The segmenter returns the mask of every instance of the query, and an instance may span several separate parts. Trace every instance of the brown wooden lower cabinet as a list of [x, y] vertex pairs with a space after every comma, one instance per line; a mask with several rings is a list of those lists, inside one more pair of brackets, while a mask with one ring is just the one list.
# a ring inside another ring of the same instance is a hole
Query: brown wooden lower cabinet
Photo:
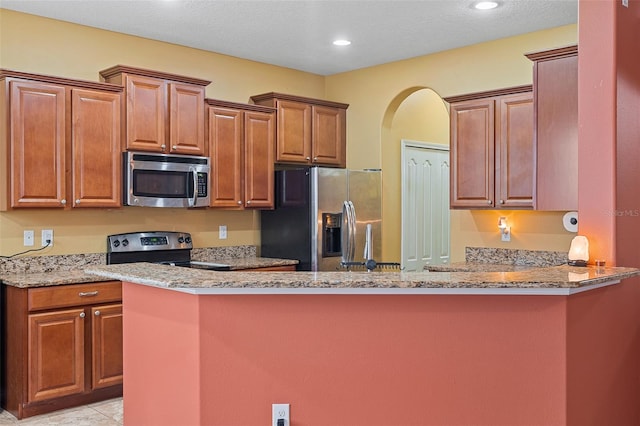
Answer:
[[2, 352], [2, 407], [19, 419], [122, 395], [122, 306], [121, 283], [116, 281], [31, 288], [26, 289], [2, 285], [3, 334], [4, 346]]

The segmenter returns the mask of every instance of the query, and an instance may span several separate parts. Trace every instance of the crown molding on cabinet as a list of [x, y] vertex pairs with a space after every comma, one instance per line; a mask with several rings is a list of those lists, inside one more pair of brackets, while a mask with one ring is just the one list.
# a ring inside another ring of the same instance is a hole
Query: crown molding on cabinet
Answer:
[[16, 78], [26, 80], [31, 80], [40, 82], [92, 89], [116, 92], [123, 92], [123, 87], [115, 84], [72, 79], [61, 77], [29, 73], [5, 69], [0, 69], [0, 80], [3, 80], [7, 78]]
[[111, 77], [124, 73], [173, 81], [183, 83], [204, 86], [211, 84], [211, 81], [207, 80], [158, 71], [123, 65], [116, 65], [107, 69], [100, 71], [100, 75], [103, 80], [107, 80]]

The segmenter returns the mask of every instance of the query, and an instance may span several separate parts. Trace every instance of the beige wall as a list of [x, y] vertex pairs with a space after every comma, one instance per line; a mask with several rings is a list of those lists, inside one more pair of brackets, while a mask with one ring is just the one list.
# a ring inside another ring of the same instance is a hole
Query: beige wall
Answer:
[[[0, 9], [0, 67], [22, 71], [96, 81], [100, 70], [119, 64], [142, 67], [211, 80], [212, 84], [207, 87], [206, 95], [211, 98], [248, 103], [251, 95], [272, 91], [298, 94], [313, 97], [324, 97], [324, 78], [316, 75], [179, 46]], [[222, 245], [259, 244], [259, 214], [251, 212], [234, 212], [209, 210], [157, 209], [126, 207], [118, 210], [82, 210], [74, 211], [40, 210], [36, 211], [22, 210], [0, 214], [0, 255], [9, 255], [23, 250], [23, 229], [36, 230], [36, 244], [40, 244], [40, 230], [54, 228], [54, 246], [41, 254], [56, 254], [105, 252], [107, 234], [145, 230], [180, 230], [193, 233], [196, 247]], [[218, 227], [222, 224], [228, 225], [228, 240], [218, 240]]]
[[[348, 168], [384, 167], [385, 203], [399, 193], [399, 138], [424, 139], [434, 138], [446, 142], [440, 122], [427, 130], [412, 127], [405, 132], [399, 124], [407, 122], [406, 117], [418, 111], [412, 93], [428, 88], [443, 96], [531, 83], [531, 64], [522, 53], [577, 42], [576, 26], [572, 25], [326, 77], [263, 64], [218, 54], [81, 26], [0, 9], [0, 67], [24, 71], [91, 80], [97, 80], [99, 70], [118, 64], [137, 66], [212, 80], [207, 90], [208, 97], [248, 103], [250, 95], [273, 91], [323, 98], [351, 104], [348, 113]], [[111, 233], [149, 229], [179, 229], [194, 233], [196, 246], [249, 244], [259, 244], [259, 217], [253, 212], [189, 211], [174, 209], [151, 209], [125, 208], [111, 211], [20, 211], [0, 213], [0, 255], [22, 250], [22, 230], [54, 228], [56, 245], [45, 254], [104, 251], [104, 237]], [[513, 241], [508, 247], [565, 250], [571, 236], [556, 227], [560, 213], [512, 212], [515, 223]], [[455, 211], [452, 216], [452, 245], [454, 260], [463, 252], [465, 245], [499, 246], [496, 233], [485, 219], [494, 212]], [[390, 261], [399, 257], [399, 239], [392, 236], [399, 225], [399, 209], [389, 207], [395, 204], [385, 204], [383, 237], [388, 250], [384, 253]], [[225, 223], [229, 228], [229, 240], [217, 240], [217, 227]], [[428, 121], [430, 105], [421, 113]]]
[[[383, 166], [385, 204], [383, 222], [384, 257], [388, 260], [400, 259], [400, 211], [399, 207], [400, 181], [400, 140], [404, 131], [395, 126], [395, 116], [404, 100], [419, 89], [429, 88], [442, 97], [532, 83], [532, 64], [523, 53], [577, 43], [577, 26], [570, 25], [552, 29], [470, 46], [351, 72], [334, 75], [327, 78], [327, 97], [349, 103], [348, 128], [348, 167], [357, 168]], [[504, 212], [514, 224], [512, 242], [501, 243], [496, 225], [499, 214], [494, 211], [482, 211], [454, 210], [451, 215], [451, 261], [464, 260], [464, 246], [478, 246], [567, 251], [573, 235], [563, 229], [561, 220], [563, 213], [510, 211]], [[421, 133], [420, 139], [429, 139], [432, 131], [411, 127], [406, 134]], [[425, 117], [433, 107], [425, 103], [423, 109]], [[449, 124], [438, 123], [443, 127]], [[406, 99], [415, 106], [411, 99]]]

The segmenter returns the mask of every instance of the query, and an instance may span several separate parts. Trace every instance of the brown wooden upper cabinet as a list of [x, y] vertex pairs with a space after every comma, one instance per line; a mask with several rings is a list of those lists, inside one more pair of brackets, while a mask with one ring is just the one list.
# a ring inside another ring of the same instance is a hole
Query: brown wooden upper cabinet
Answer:
[[557, 210], [562, 211], [577, 210], [578, 206], [577, 190], [578, 185], [578, 48], [576, 45], [532, 53], [526, 55], [533, 63], [535, 138], [537, 157], [537, 184], [535, 209], [540, 210]]
[[451, 157], [450, 204], [451, 208], [528, 209], [533, 207], [534, 187], [533, 104], [532, 87], [528, 85], [504, 89], [445, 98], [450, 104], [450, 153]]
[[100, 72], [101, 78], [107, 82], [122, 85], [125, 89], [126, 99], [125, 150], [195, 155], [205, 155], [205, 117], [204, 108], [205, 88], [211, 81], [126, 66], [118, 65]]
[[329, 166], [336, 167], [346, 167], [346, 111], [349, 105], [340, 103], [272, 92], [250, 97], [256, 105], [273, 107], [277, 109], [277, 128], [276, 163], [286, 163]]
[[8, 154], [2, 157], [1, 167], [6, 174], [8, 185], [2, 185], [0, 191], [0, 209], [33, 207], [38, 208], [102, 207], [112, 208], [121, 206], [121, 87], [115, 85], [83, 81], [4, 70], [0, 70], [0, 114], [8, 125], [0, 134], [0, 148]]
[[252, 208], [270, 209], [274, 207], [274, 152], [276, 128], [275, 120], [276, 112], [274, 108], [209, 99], [206, 98], [208, 122], [208, 141], [212, 167], [211, 180], [211, 207], [239, 209]]

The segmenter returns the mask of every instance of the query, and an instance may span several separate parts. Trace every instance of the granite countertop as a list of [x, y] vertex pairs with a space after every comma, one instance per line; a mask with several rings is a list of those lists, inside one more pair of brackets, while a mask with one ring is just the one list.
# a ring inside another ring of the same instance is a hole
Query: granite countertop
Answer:
[[413, 293], [454, 294], [569, 294], [619, 282], [619, 280], [640, 274], [640, 270], [635, 268], [611, 267], [607, 268], [558, 266], [546, 267], [533, 267], [524, 271], [490, 272], [275, 272], [238, 272], [233, 274], [190, 269], [179, 275], [171, 267], [146, 263], [133, 263], [124, 265], [103, 265], [86, 268], [86, 273], [99, 275], [106, 278], [197, 294], [244, 294], [289, 293], [311, 294], [316, 293], [352, 293], [359, 294], [376, 293], [411, 294], [410, 290], [420, 290]]
[[31, 273], [27, 272], [23, 273], [0, 273], [0, 283], [7, 285], [22, 288], [41, 287], [62, 285], [105, 281], [104, 277], [97, 276], [93, 274], [88, 274], [83, 270], [68, 270], [64, 271], [43, 272]]
[[297, 265], [300, 261], [289, 259], [268, 258], [256, 257], [247, 257], [243, 258], [225, 258], [217, 259], [210, 261], [220, 264], [229, 265], [231, 271], [235, 271], [245, 269], [250, 269], [282, 266]]
[[424, 267], [425, 271], [438, 272], [514, 272], [530, 270], [538, 266], [531, 265], [499, 264], [493, 263], [470, 262], [455, 262], [450, 264], [428, 265]]
[[[94, 274], [89, 274], [85, 272], [85, 268], [109, 266], [103, 263], [83, 263], [85, 264], [72, 266], [63, 270], [57, 270], [50, 268], [33, 268], [18, 272], [0, 272], [0, 281], [4, 284], [16, 287], [23, 288], [40, 287], [104, 281], [108, 278]], [[231, 258], [217, 258], [209, 259], [205, 257], [201, 260], [218, 263], [229, 264], [231, 272], [241, 269], [261, 268], [265, 267], [293, 265], [297, 264], [298, 260], [255, 257], [250, 255], [249, 257]], [[167, 266], [172, 272], [176, 276], [174, 266]], [[122, 264], [123, 269], [127, 269], [129, 264]], [[192, 271], [187, 268], [181, 268], [181, 274], [183, 270], [185, 271]], [[221, 272], [229, 275], [230, 272]], [[158, 265], [148, 264], [153, 267]]]

